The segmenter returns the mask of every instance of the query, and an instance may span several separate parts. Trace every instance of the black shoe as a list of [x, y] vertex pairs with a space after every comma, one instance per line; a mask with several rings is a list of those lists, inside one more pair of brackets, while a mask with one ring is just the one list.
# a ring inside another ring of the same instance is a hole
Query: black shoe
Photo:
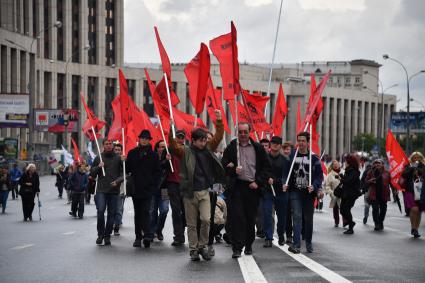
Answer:
[[225, 244], [231, 245], [232, 243], [230, 236], [226, 233], [223, 234], [223, 240], [227, 243]]
[[413, 230], [413, 234], [411, 234], [415, 237], [413, 238], [417, 238], [421, 237], [421, 236], [418, 231], [419, 230], [413, 229], [411, 230]]
[[211, 258], [215, 256], [215, 251], [213, 246], [212, 245], [208, 245], [208, 254]]
[[103, 237], [102, 236], [98, 236], [97, 240], [96, 238], [96, 243], [97, 245], [101, 245], [103, 241]]
[[381, 232], [382, 231], [384, 230], [384, 226], [382, 222], [379, 226]]
[[363, 224], [366, 224], [367, 222], [367, 218], [365, 216], [363, 219]]
[[296, 248], [292, 246], [291, 245], [288, 249], [288, 251], [289, 251], [295, 254], [299, 254], [300, 253], [300, 249], [298, 248]]
[[163, 241], [164, 239], [164, 237], [162, 233], [163, 232], [157, 231], [157, 238], [159, 241]]
[[233, 250], [232, 258], [240, 258], [241, 256], [241, 251], [237, 250], [235, 250], [234, 252]]
[[198, 250], [200, 251], [198, 251], [202, 258], [202, 259], [207, 261], [211, 260], [211, 258], [207, 250], [208, 249], [202, 248], [200, 249]]
[[171, 245], [174, 246], [180, 246], [184, 245], [184, 241], [182, 241], [174, 240]]
[[114, 227], [114, 236], [119, 236], [120, 235], [119, 230], [119, 226], [118, 225]]
[[143, 244], [145, 248], [149, 248], [150, 246], [151, 240], [146, 238], [143, 240]]
[[77, 215], [71, 211], [70, 213], [69, 211], [69, 215], [73, 217], [77, 217]]
[[79, 219], [83, 219], [83, 215], [79, 215], [78, 217]]
[[[24, 218], [23, 221], [26, 222], [27, 222], [27, 218]], [[412, 233], [412, 235], [413, 235], [413, 234]]]
[[351, 229], [349, 229], [345, 231], [342, 233], [348, 235], [354, 234], [354, 231]]
[[279, 236], [278, 242], [279, 246], [283, 246], [285, 242], [285, 239], [283, 235], [281, 236]]
[[287, 237], [286, 242], [286, 244], [292, 244], [293, 240], [293, 238], [291, 237]]
[[311, 243], [307, 245], [306, 244], [306, 249], [308, 253], [313, 253], [313, 247]]
[[380, 231], [380, 225], [379, 224], [375, 224], [374, 231]]
[[264, 248], [268, 248], [272, 247], [272, 240], [270, 240], [266, 239], [264, 245], [263, 246]]
[[337, 228], [339, 227], [339, 224], [335, 224], [334, 227]]
[[265, 234], [264, 231], [257, 231], [256, 236], [260, 238], [265, 238]]
[[252, 248], [250, 245], [249, 247], [245, 247], [244, 251], [245, 255], [252, 255]]
[[106, 246], [111, 245], [110, 237], [108, 236], [106, 237], [104, 237], [104, 245]]
[[141, 240], [140, 239], [136, 239], [133, 244], [133, 247], [141, 247]]
[[29, 221], [32, 221], [33, 220], [31, 215], [29, 218]]
[[200, 261], [200, 257], [198, 252], [197, 250], [194, 250], [190, 251], [190, 259], [193, 261]]

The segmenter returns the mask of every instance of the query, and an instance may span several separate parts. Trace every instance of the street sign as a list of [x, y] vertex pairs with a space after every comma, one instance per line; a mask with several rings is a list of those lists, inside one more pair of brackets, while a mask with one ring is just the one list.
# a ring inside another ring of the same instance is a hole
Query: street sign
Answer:
[[[392, 132], [396, 134], [403, 134], [407, 133], [407, 112], [395, 112], [391, 114], [390, 128]], [[425, 112], [410, 112], [409, 116], [410, 124], [410, 133], [425, 133]]]
[[16, 94], [6, 93], [0, 93], [0, 127], [2, 128], [6, 127], [11, 128], [24, 128], [28, 127], [29, 107], [29, 94], [23, 93]]
[[[71, 109], [34, 109], [34, 124], [35, 122], [34, 129], [38, 131], [61, 133], [65, 132], [65, 126], [67, 123], [68, 132], [78, 132], [78, 126], [79, 114], [77, 110]], [[68, 114], [68, 121], [63, 118], [67, 116], [63, 114]]]

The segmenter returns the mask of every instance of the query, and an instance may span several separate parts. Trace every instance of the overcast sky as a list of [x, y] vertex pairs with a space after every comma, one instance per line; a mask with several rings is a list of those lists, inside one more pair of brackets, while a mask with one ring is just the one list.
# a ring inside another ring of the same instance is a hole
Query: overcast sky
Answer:
[[[383, 65], [380, 69], [380, 76], [385, 89], [394, 84], [399, 84], [398, 88], [392, 88], [389, 92], [397, 95], [400, 100], [397, 105], [399, 109], [406, 105], [406, 76], [401, 66], [394, 62], [382, 59], [382, 54], [388, 54], [400, 61], [405, 65], [410, 75], [425, 69], [425, 0], [284, 0], [275, 63], [298, 63], [302, 61], [326, 61], [364, 59], [374, 60]], [[239, 61], [251, 63], [270, 63], [271, 59], [278, 15], [280, 0], [124, 0], [125, 63], [158, 63], [160, 59], [155, 39], [153, 26], [157, 26], [162, 40], [172, 63], [188, 62], [198, 52], [200, 42], [208, 43], [210, 39], [230, 31], [230, 21], [234, 20], [238, 33]], [[425, 104], [425, 74], [421, 74], [411, 81], [411, 97]], [[422, 106], [416, 102], [412, 102], [410, 111], [421, 110]]]

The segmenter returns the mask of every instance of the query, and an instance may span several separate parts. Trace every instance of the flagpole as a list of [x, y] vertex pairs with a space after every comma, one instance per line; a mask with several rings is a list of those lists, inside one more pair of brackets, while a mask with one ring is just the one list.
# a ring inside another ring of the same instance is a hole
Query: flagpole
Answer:
[[322, 160], [325, 154], [325, 150], [324, 149], [320, 157], [320, 160]]
[[168, 102], [169, 106], [170, 117], [172, 130], [173, 138], [177, 137], [176, 136], [175, 130], [174, 119], [172, 109], [171, 97], [169, 89], [167, 74], [165, 72], [164, 74], [165, 82], [166, 86]]
[[195, 117], [194, 126], [195, 127], [197, 127], [197, 123], [198, 115], [196, 112], [194, 116]]
[[239, 120], [238, 115], [238, 97], [236, 94], [235, 99], [235, 126], [236, 142], [237, 160], [236, 168], [238, 165], [239, 167], [240, 161], [240, 155], [239, 146], [238, 129]]
[[[293, 170], [294, 165], [295, 161], [297, 155], [299, 150], [298, 146], [297, 146], [294, 157], [291, 164], [289, 172], [287, 178], [285, 185], [287, 186], [289, 183], [290, 176]], [[307, 123], [304, 129], [305, 132], [307, 130], [310, 123]]]
[[309, 169], [309, 186], [313, 185], [312, 184], [312, 165], [313, 167], [312, 160], [312, 131], [312, 127], [311, 123], [309, 127], [310, 129], [310, 134], [309, 151], [309, 158], [310, 162]]
[[[93, 125], [91, 125], [91, 128], [94, 135], [95, 140], [99, 155], [100, 161], [100, 162], [104, 162], [103, 161], [99, 145], [96, 132], [95, 131]], [[103, 176], [106, 176], [104, 167], [102, 167], [102, 170]]]
[[[279, 12], [277, 27], [275, 37], [273, 52], [272, 56], [272, 60], [270, 66], [270, 71], [268, 83], [267, 96], [268, 98], [270, 95], [270, 91], [272, 75], [273, 70], [273, 66], [275, 58], [275, 55], [277, 43], [279, 29], [280, 23], [281, 14], [283, 2], [283, 0], [281, 0], [281, 2]], [[264, 115], [266, 116], [267, 111], [267, 107], [268, 103], [266, 103]]]
[[[160, 129], [162, 136], [165, 146], [165, 147], [167, 154], [170, 154], [169, 151], [167, 143], [163, 129], [161, 121], [159, 115], [157, 115], [157, 118], [159, 122]], [[174, 170], [171, 160], [169, 160], [170, 168], [171, 168], [171, 172], [174, 173]]]
[[[124, 195], [126, 195], [126, 162], [124, 159], [123, 164], [123, 179], [124, 185], [123, 183], [124, 187]], [[122, 130], [122, 135], [123, 151], [123, 152], [124, 157], [126, 152], [125, 147], [125, 132], [123, 127], [121, 128]]]

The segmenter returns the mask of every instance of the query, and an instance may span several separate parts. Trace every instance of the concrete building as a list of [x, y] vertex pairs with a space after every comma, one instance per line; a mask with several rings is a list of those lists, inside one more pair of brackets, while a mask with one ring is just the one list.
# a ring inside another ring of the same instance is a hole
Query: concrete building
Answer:
[[[0, 64], [1, 68], [0, 89], [2, 93], [29, 92], [32, 104], [36, 108], [68, 108], [79, 109], [82, 124], [86, 118], [79, 96], [81, 91], [96, 115], [110, 123], [112, 119], [111, 102], [118, 92], [118, 68], [122, 68], [127, 78], [129, 93], [139, 107], [144, 109], [150, 116], [154, 116], [153, 105], [143, 68], [147, 67], [153, 80], [160, 81], [162, 74], [160, 65], [144, 64], [124, 64], [123, 43], [124, 18], [123, 1], [103, 0], [2, 0], [0, 6]], [[283, 139], [295, 141], [296, 104], [300, 101], [304, 114], [309, 93], [309, 73], [315, 72], [318, 82], [328, 70], [332, 69], [332, 76], [323, 95], [325, 107], [319, 121], [320, 147], [334, 157], [353, 150], [352, 141], [355, 136], [365, 132], [378, 135], [378, 106], [380, 102], [378, 91], [379, 63], [367, 60], [354, 60], [345, 62], [305, 62], [298, 64], [276, 65], [273, 71], [270, 98], [267, 117], [270, 121], [273, 114], [279, 83], [282, 82], [290, 112], [283, 125]], [[26, 129], [1, 129], [1, 136], [20, 137], [22, 147], [28, 146], [37, 152], [46, 152], [68, 142], [64, 141], [64, 135], [45, 133], [39, 133]], [[260, 65], [240, 64], [241, 85], [245, 89], [267, 94], [269, 67]], [[173, 86], [181, 101], [177, 108], [188, 113], [194, 113], [189, 101], [187, 81], [183, 71], [185, 64], [173, 64]], [[390, 112], [395, 111], [396, 96], [384, 95], [384, 134], [388, 126]], [[221, 87], [221, 81], [218, 64], [213, 63], [211, 69], [214, 86]], [[80, 132], [72, 134], [84, 150], [86, 140]], [[209, 117], [204, 113], [201, 117], [208, 126], [212, 127]], [[364, 74], [367, 70], [370, 75]], [[228, 106], [224, 104], [226, 111]]]

